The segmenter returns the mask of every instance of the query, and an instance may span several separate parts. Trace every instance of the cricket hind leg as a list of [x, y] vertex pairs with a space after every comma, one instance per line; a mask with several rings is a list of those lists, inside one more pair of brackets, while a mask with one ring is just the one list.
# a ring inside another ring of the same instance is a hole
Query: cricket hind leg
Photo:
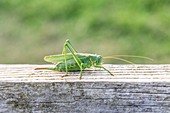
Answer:
[[68, 70], [66, 58], [66, 47], [64, 43], [64, 47], [62, 53], [63, 54], [64, 54], [65, 63], [65, 67], [66, 71], [65, 69], [66, 73], [66, 74], [61, 77], [63, 77], [68, 75]]
[[114, 76], [114, 74], [103, 66], [101, 65], [94, 65], [94, 67], [99, 68], [101, 68], [108, 72], [110, 75]]
[[82, 69], [83, 64], [81, 60], [75, 55], [77, 52], [73, 47], [69, 40], [67, 39], [65, 43], [64, 42], [64, 47], [62, 53], [63, 55], [64, 53], [65, 61], [66, 75], [67, 77], [68, 73], [68, 69], [66, 55], [66, 48], [70, 51], [74, 59], [78, 65], [80, 69], [80, 80], [82, 77], [82, 73], [83, 67]]

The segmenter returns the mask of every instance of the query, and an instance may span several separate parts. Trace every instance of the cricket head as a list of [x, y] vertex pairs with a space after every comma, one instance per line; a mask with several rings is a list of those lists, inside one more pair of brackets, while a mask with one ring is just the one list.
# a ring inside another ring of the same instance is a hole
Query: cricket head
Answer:
[[102, 63], [102, 57], [99, 55], [98, 54], [96, 64], [99, 65]]
[[93, 55], [95, 56], [91, 56], [91, 61], [92, 59], [93, 64], [100, 65], [102, 62], [102, 57], [99, 55]]

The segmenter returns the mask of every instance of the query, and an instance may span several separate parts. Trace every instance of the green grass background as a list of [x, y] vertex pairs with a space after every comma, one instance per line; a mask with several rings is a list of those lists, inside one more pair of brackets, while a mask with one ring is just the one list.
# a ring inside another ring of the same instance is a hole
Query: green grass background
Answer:
[[[119, 54], [136, 55], [148, 56], [154, 59], [153, 62], [146, 60], [135, 58], [126, 58], [136, 63], [170, 63], [170, 0], [26, 0], [0, 0], [0, 63], [45, 63], [42, 58], [46, 55], [61, 53], [65, 40], [69, 39], [78, 52], [89, 53], [95, 53], [104, 56]], [[115, 60], [110, 60], [105, 63], [125, 63]]]

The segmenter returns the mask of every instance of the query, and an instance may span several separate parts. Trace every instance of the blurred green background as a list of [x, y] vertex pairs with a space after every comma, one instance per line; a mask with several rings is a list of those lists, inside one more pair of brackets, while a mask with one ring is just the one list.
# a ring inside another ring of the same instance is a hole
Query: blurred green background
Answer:
[[[95, 53], [104, 56], [119, 54], [136, 55], [140, 55], [150, 57], [154, 59], [153, 62], [146, 60], [135, 58], [126, 58], [136, 63], [170, 63], [170, 0], [27, 0], [29, 1], [21, 0], [0, 0], [0, 63], [45, 63], [42, 58], [46, 55], [61, 53], [65, 40], [69, 39], [78, 52], [91, 53]], [[123, 62], [114, 60], [110, 60], [105, 63], [125, 63]]]

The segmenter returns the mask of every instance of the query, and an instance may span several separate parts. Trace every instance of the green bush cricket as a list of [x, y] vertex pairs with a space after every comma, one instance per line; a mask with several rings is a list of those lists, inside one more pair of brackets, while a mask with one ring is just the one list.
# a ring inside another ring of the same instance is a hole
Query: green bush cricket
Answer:
[[[119, 60], [126, 61], [124, 62], [133, 63], [131, 62], [126, 60], [115, 56], [102, 57], [101, 55], [92, 54], [82, 53], [78, 53], [73, 47], [70, 41], [69, 42], [68, 38], [64, 44], [64, 45], [63, 49], [62, 54], [46, 56], [44, 58], [45, 61], [53, 63], [57, 63], [54, 68], [36, 68], [36, 70], [46, 69], [49, 70], [60, 71], [65, 71], [66, 73], [63, 77], [68, 75], [68, 72], [76, 71], [80, 71], [80, 75], [79, 79], [83, 78], [82, 77], [82, 72], [84, 69], [92, 67], [92, 66], [96, 68], [101, 68], [108, 72], [111, 76], [112, 75], [114, 74], [103, 66], [102, 65], [102, 59], [105, 58], [113, 58]], [[116, 56], [132, 57], [136, 57], [149, 59], [151, 60], [150, 58], [141, 56], [137, 56], [123, 55], [118, 55]], [[67, 51], [66, 50], [67, 48], [70, 53], [65, 52]]]

